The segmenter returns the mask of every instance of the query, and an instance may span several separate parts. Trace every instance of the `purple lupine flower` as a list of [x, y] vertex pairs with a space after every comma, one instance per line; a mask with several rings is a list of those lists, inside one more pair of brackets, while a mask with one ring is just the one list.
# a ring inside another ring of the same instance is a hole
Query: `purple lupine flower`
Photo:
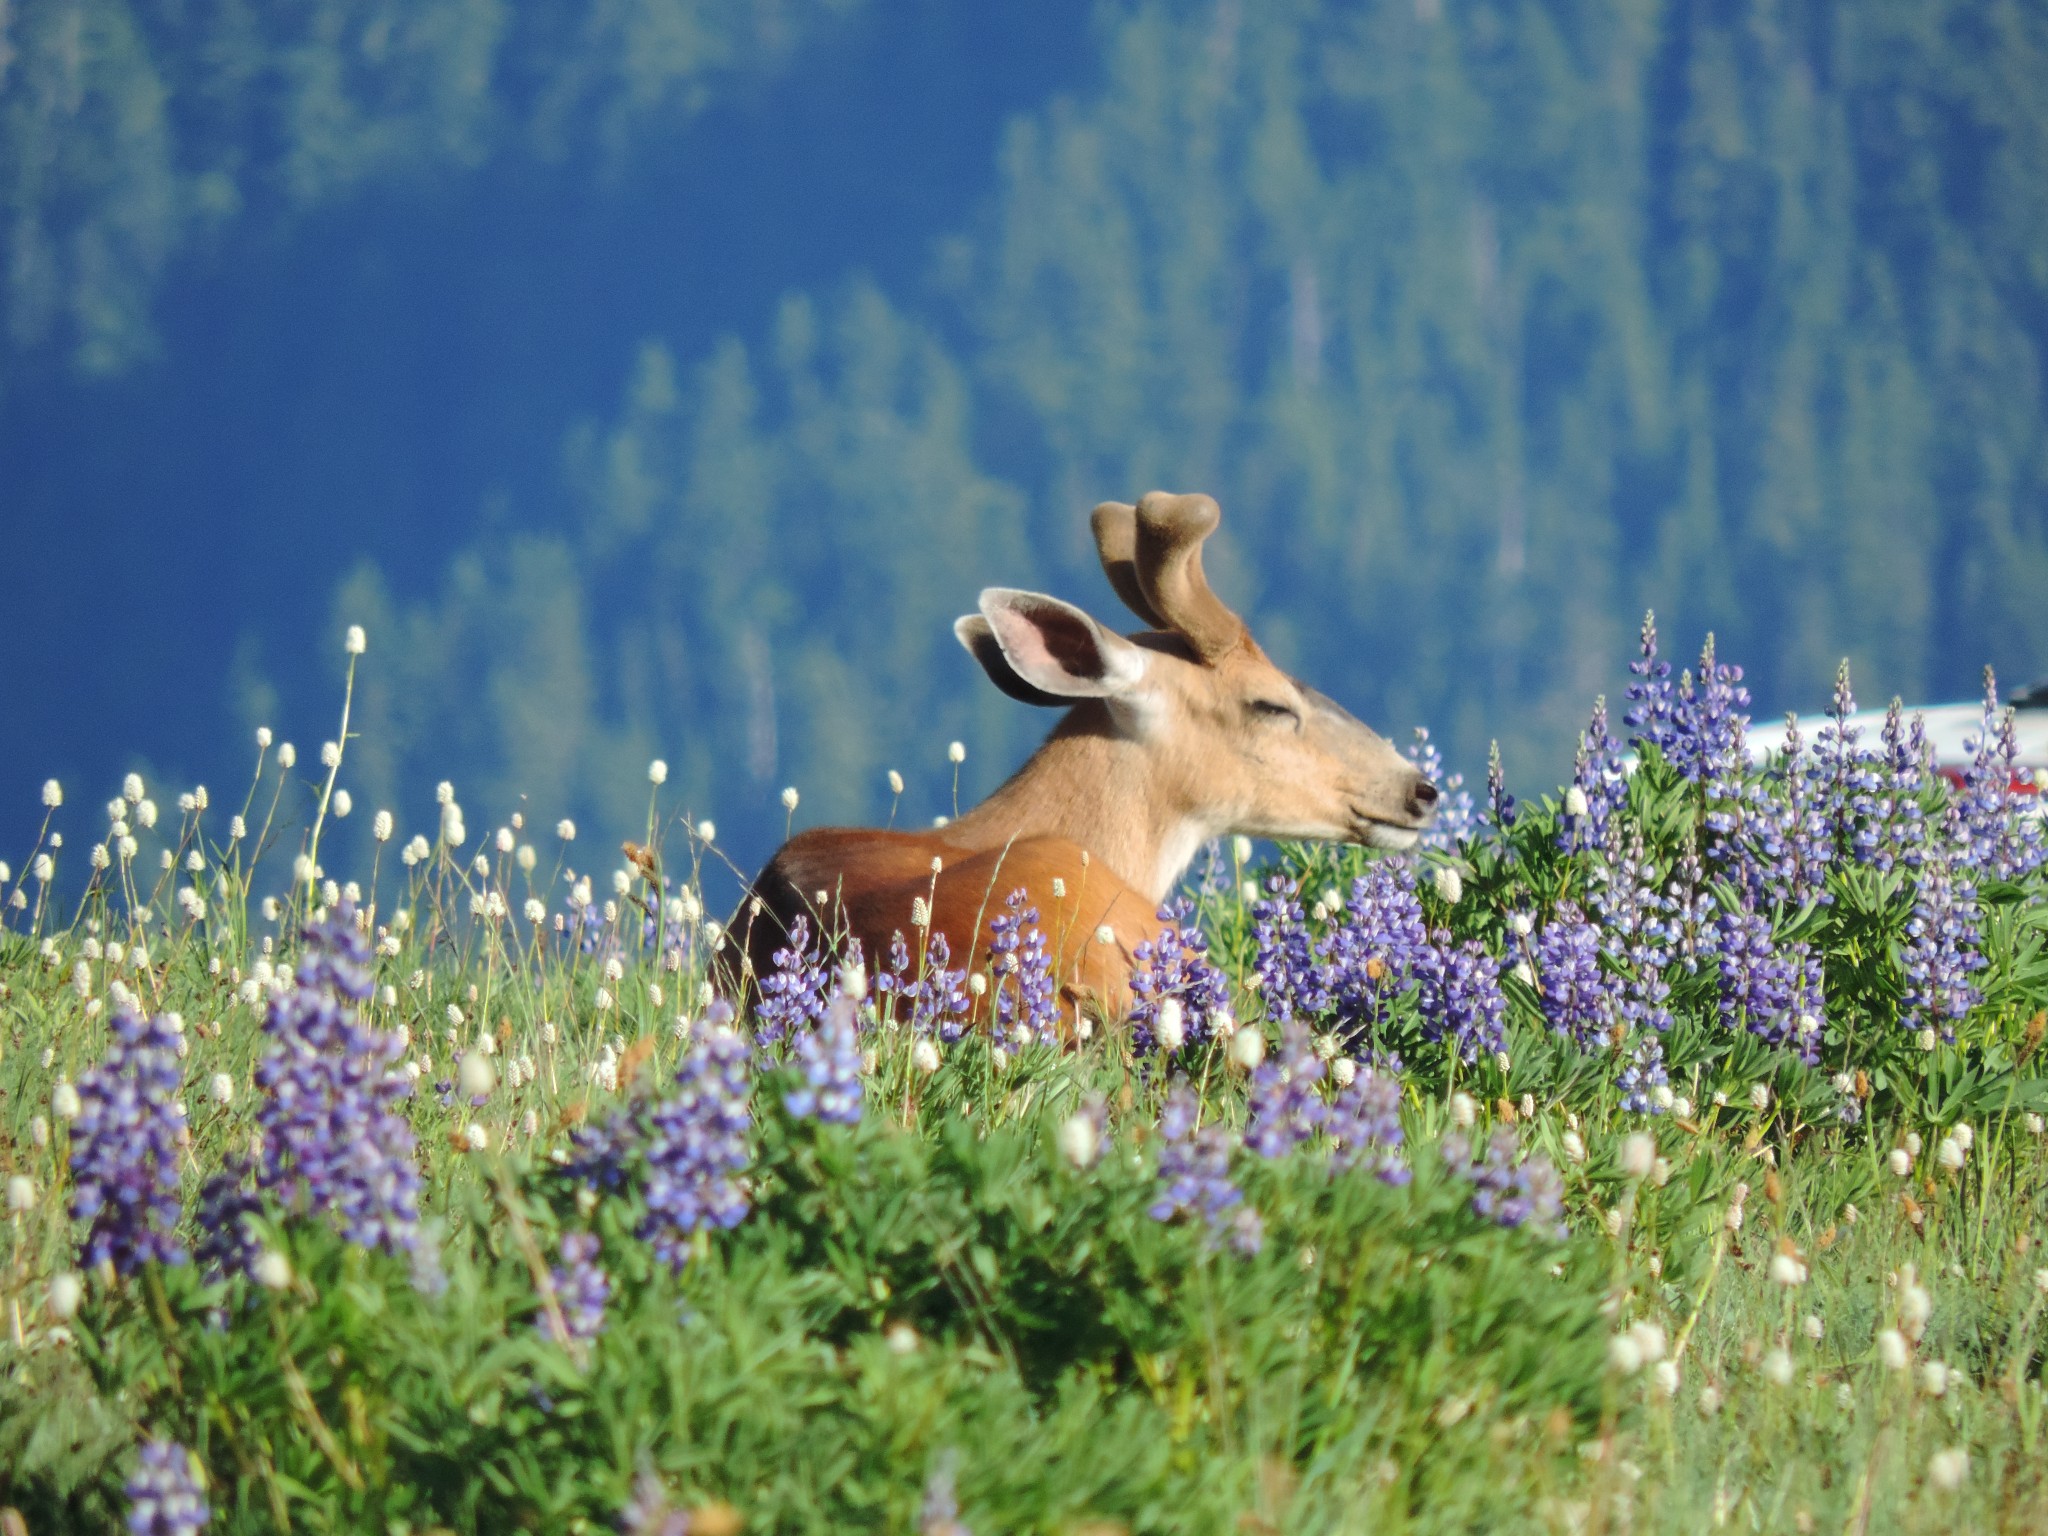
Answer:
[[575, 1127], [570, 1134], [570, 1146], [565, 1160], [555, 1169], [561, 1176], [583, 1184], [594, 1193], [603, 1194], [623, 1187], [629, 1178], [630, 1168], [644, 1147], [648, 1132], [643, 1122], [644, 1104], [613, 1111], [603, 1122]]
[[1400, 1118], [1401, 1087], [1398, 1077], [1366, 1066], [1359, 1068], [1353, 1082], [1342, 1090], [1324, 1114], [1324, 1129], [1336, 1148], [1331, 1162], [1336, 1170], [1368, 1169], [1384, 1182], [1394, 1185], [1406, 1184], [1413, 1176], [1399, 1154], [1405, 1137]]
[[1696, 675], [1688, 673], [1682, 676], [1672, 716], [1671, 739], [1664, 754], [1681, 775], [1695, 783], [1738, 777], [1746, 766], [1745, 733], [1750, 696], [1741, 683], [1743, 672], [1739, 666], [1722, 665], [1716, 662], [1714, 636], [1707, 634]]
[[162, 1437], [150, 1439], [139, 1449], [137, 1469], [127, 1479], [124, 1490], [130, 1503], [126, 1525], [132, 1536], [195, 1536], [209, 1524], [212, 1512], [203, 1492], [191, 1452], [175, 1441]]
[[1981, 729], [1970, 743], [1973, 755], [1959, 799], [1962, 814], [1955, 827], [1956, 864], [1981, 876], [2015, 881], [2048, 862], [2048, 840], [2043, 821], [2031, 813], [2023, 796], [2014, 789], [2020, 771], [2015, 711], [1999, 706], [1994, 672], [1987, 666]]
[[1692, 833], [1688, 831], [1661, 905], [1664, 957], [1658, 964], [1674, 961], [1682, 965], [1689, 976], [1698, 973], [1702, 956], [1712, 951], [1716, 907]]
[[1227, 978], [1207, 958], [1208, 941], [1197, 921], [1193, 902], [1178, 897], [1159, 909], [1158, 920], [1169, 925], [1154, 939], [1141, 941], [1133, 947], [1134, 971], [1130, 982], [1134, 998], [1130, 1016], [1134, 1048], [1149, 1053], [1156, 1045], [1154, 1030], [1161, 1004], [1171, 997], [1181, 1005], [1185, 1044], [1199, 1044], [1211, 1038], [1221, 1020], [1229, 1019], [1229, 990]]
[[1294, 881], [1277, 872], [1266, 879], [1267, 897], [1252, 904], [1256, 950], [1253, 975], [1269, 1018], [1282, 1023], [1300, 1013], [1316, 1016], [1328, 1008], [1331, 998], [1331, 975], [1320, 956]]
[[1661, 1114], [1664, 1109], [1655, 1092], [1658, 1088], [1668, 1088], [1669, 1081], [1660, 1038], [1654, 1033], [1639, 1034], [1616, 1080], [1621, 1092], [1621, 1106], [1624, 1111], [1635, 1113]]
[[1621, 743], [1610, 735], [1606, 697], [1597, 697], [1589, 724], [1582, 734], [1575, 759], [1572, 787], [1584, 804], [1583, 812], [1576, 810], [1569, 790], [1557, 835], [1557, 846], [1568, 854], [1601, 846], [1609, 818], [1627, 804], [1628, 774], [1621, 758]]
[[1833, 901], [1827, 890], [1827, 877], [1838, 848], [1826, 806], [1829, 768], [1808, 763], [1796, 716], [1788, 714], [1785, 741], [1775, 773], [1779, 794], [1767, 801], [1760, 822], [1761, 839], [1756, 850], [1757, 899], [1795, 909], [1808, 903], [1827, 904]]
[[1601, 947], [1617, 979], [1612, 991], [1617, 1016], [1627, 1025], [1663, 1031], [1670, 1027], [1669, 987], [1662, 974], [1670, 958], [1673, 932], [1667, 918], [1668, 904], [1657, 893], [1654, 867], [1646, 856], [1641, 829], [1618, 817], [1609, 822], [1607, 838], [1593, 870], [1592, 901], [1601, 922]]
[[1267, 1160], [1281, 1157], [1314, 1134], [1324, 1119], [1325, 1106], [1316, 1088], [1326, 1072], [1324, 1061], [1316, 1054], [1307, 1027], [1296, 1020], [1283, 1026], [1280, 1050], [1266, 1058], [1253, 1072], [1249, 1090], [1250, 1123], [1244, 1145]]
[[1601, 935], [1573, 903], [1565, 901], [1535, 936], [1530, 962], [1542, 1014], [1553, 1031], [1571, 1038], [1583, 1051], [1602, 1045], [1614, 1013], [1611, 982], [1600, 965]]
[[1057, 1043], [1060, 1018], [1057, 983], [1036, 908], [1026, 906], [1027, 893], [1019, 888], [1006, 899], [1004, 911], [990, 921], [990, 955], [996, 998], [995, 1024], [1014, 1043]]
[[1256, 1208], [1245, 1204], [1233, 1212], [1224, 1230], [1226, 1239], [1233, 1250], [1247, 1256], [1258, 1254], [1262, 1250], [1264, 1235], [1263, 1217]]
[[418, 1172], [413, 1131], [400, 1110], [411, 1085], [394, 1067], [405, 1049], [395, 1034], [362, 1024], [350, 1004], [367, 999], [372, 987], [369, 942], [345, 907], [327, 922], [308, 926], [294, 987], [273, 1000], [262, 1028], [272, 1044], [254, 1076], [265, 1097], [257, 1115], [264, 1145], [258, 1181], [289, 1213], [327, 1213], [352, 1244], [421, 1258]]
[[1635, 747], [1654, 746], [1668, 757], [1675, 734], [1676, 692], [1670, 678], [1670, 664], [1659, 659], [1654, 612], [1646, 612], [1641, 631], [1639, 659], [1628, 666], [1636, 680], [1629, 685], [1626, 694], [1631, 706], [1623, 718], [1631, 732], [1630, 743]]
[[1895, 696], [1889, 705], [1882, 730], [1878, 764], [1878, 787], [1869, 818], [1857, 830], [1852, 851], [1856, 860], [1886, 874], [1899, 864], [1917, 870], [1923, 858], [1927, 829], [1920, 797], [1927, 783], [1924, 720], [1916, 714], [1910, 734], [1904, 724], [1902, 702]]
[[892, 940], [890, 971], [875, 979], [877, 990], [905, 1001], [910, 1009], [904, 1021], [916, 1035], [936, 1035], [943, 1043], [953, 1043], [964, 1034], [971, 1008], [966, 969], [950, 969], [950, 944], [944, 933], [932, 932], [927, 943], [922, 970], [913, 977], [911, 960], [899, 930]]
[[1523, 1227], [1561, 1240], [1569, 1234], [1562, 1220], [1564, 1184], [1549, 1158], [1538, 1151], [1520, 1159], [1518, 1138], [1512, 1128], [1504, 1125], [1494, 1129], [1483, 1154], [1475, 1156], [1466, 1137], [1455, 1133], [1444, 1138], [1440, 1149], [1448, 1169], [1475, 1186], [1471, 1204], [1476, 1215], [1509, 1229]]
[[1439, 792], [1434, 819], [1418, 840], [1418, 846], [1429, 849], [1452, 850], [1472, 835], [1475, 822], [1475, 810], [1471, 794], [1465, 789], [1463, 773], [1446, 774], [1441, 754], [1432, 741], [1427, 727], [1414, 727], [1414, 739], [1405, 750], [1406, 756]]
[[610, 1279], [598, 1263], [602, 1244], [593, 1233], [574, 1231], [563, 1234], [559, 1246], [561, 1263], [550, 1270], [550, 1280], [564, 1332], [558, 1334], [554, 1319], [544, 1307], [535, 1322], [543, 1337], [560, 1344], [592, 1340], [603, 1331], [610, 1292]]
[[[1988, 964], [1982, 952], [1976, 891], [1965, 870], [1960, 877], [1938, 853], [1926, 860], [1919, 872], [1915, 908], [1906, 926], [1907, 942], [1904, 957], [1905, 992], [1901, 1023], [1912, 1029], [1933, 1027], [1948, 1044], [1955, 1041], [1955, 1026], [1981, 999], [1981, 992], [1970, 977]], [[1952, 807], [1949, 818], [1956, 819], [1960, 813]]]
[[836, 991], [819, 1025], [796, 1035], [794, 1059], [804, 1078], [801, 1086], [785, 1095], [784, 1106], [795, 1118], [815, 1118], [822, 1123], [852, 1125], [860, 1122], [864, 1092], [861, 1073], [861, 1056], [853, 999]]
[[1719, 1011], [1726, 1027], [1746, 1030], [1773, 1044], [1792, 1046], [1809, 1065], [1817, 1059], [1825, 1017], [1820, 963], [1803, 940], [1778, 949], [1769, 919], [1748, 906], [1720, 914], [1714, 942], [1719, 964]]
[[195, 1222], [200, 1234], [194, 1257], [204, 1271], [216, 1275], [248, 1274], [261, 1248], [250, 1221], [263, 1213], [262, 1200], [252, 1187], [254, 1170], [245, 1159], [230, 1156], [220, 1171], [203, 1184], [195, 1209]]
[[1847, 658], [1839, 663], [1827, 723], [1816, 734], [1814, 770], [1819, 790], [1819, 811], [1834, 849], [1844, 854], [1853, 852], [1875, 809], [1875, 798], [1882, 785], [1877, 756], [1860, 742], [1861, 729], [1850, 721], [1856, 710]]
[[1515, 797], [1506, 790], [1498, 742], [1494, 741], [1490, 743], [1487, 784], [1487, 809], [1484, 820], [1497, 838], [1504, 838], [1514, 825], [1518, 815]]
[[112, 1019], [113, 1043], [100, 1065], [82, 1075], [76, 1087], [82, 1108], [71, 1129], [72, 1215], [89, 1223], [80, 1258], [87, 1268], [109, 1260], [120, 1275], [133, 1274], [146, 1263], [183, 1264], [188, 1254], [175, 1233], [181, 1215], [179, 1145], [186, 1132], [176, 1034], [167, 1018], [144, 1019], [124, 1005]]
[[691, 1237], [701, 1231], [732, 1228], [745, 1217], [750, 1203], [739, 1178], [749, 1164], [750, 1054], [746, 1040], [728, 1028], [703, 1029], [678, 1068], [676, 1092], [650, 1112], [650, 1135], [645, 1150], [647, 1212], [640, 1231], [661, 1259], [679, 1271], [689, 1261]]
[[1212, 1242], [1219, 1235], [1232, 1208], [1243, 1201], [1243, 1194], [1230, 1177], [1231, 1137], [1223, 1127], [1214, 1123], [1196, 1130], [1200, 1103], [1185, 1084], [1177, 1083], [1170, 1091], [1160, 1119], [1159, 1195], [1146, 1214], [1164, 1223], [1182, 1216], [1199, 1216], [1208, 1226]]
[[961, 1521], [955, 1487], [956, 1452], [949, 1448], [940, 1454], [927, 1481], [920, 1510], [917, 1536], [973, 1536], [972, 1530]]
[[1325, 959], [1339, 1033], [1348, 1043], [1384, 1024], [1393, 1002], [1413, 980], [1418, 957], [1429, 945], [1413, 867], [1404, 861], [1379, 860], [1353, 882], [1342, 919], [1319, 952]]
[[1483, 1051], [1501, 1051], [1505, 1045], [1504, 1023], [1505, 1001], [1499, 985], [1499, 962], [1474, 939], [1454, 945], [1450, 935], [1439, 931], [1415, 959], [1419, 986], [1418, 999], [1425, 1033], [1432, 1041], [1454, 1040], [1464, 1061], [1472, 1061]]
[[809, 917], [799, 914], [791, 924], [786, 945], [773, 953], [773, 968], [758, 980], [760, 997], [754, 1012], [754, 1028], [758, 1044], [769, 1047], [812, 1028], [824, 1015], [829, 967], [823, 951], [812, 944]]

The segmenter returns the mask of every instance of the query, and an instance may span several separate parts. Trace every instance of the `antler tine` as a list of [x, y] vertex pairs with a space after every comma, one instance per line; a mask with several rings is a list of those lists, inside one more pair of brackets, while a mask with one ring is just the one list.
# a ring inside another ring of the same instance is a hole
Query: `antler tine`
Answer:
[[1152, 628], [1163, 630], [1172, 628], [1148, 600], [1137, 575], [1136, 562], [1138, 545], [1137, 510], [1133, 505], [1106, 500], [1092, 511], [1091, 523], [1104, 572], [1118, 596], [1131, 611]]
[[1241, 644], [1247, 634], [1242, 621], [1212, 592], [1202, 566], [1201, 546], [1220, 523], [1220, 507], [1207, 495], [1152, 492], [1141, 498], [1136, 509], [1137, 551], [1136, 572], [1149, 604], [1207, 660], [1213, 660]]

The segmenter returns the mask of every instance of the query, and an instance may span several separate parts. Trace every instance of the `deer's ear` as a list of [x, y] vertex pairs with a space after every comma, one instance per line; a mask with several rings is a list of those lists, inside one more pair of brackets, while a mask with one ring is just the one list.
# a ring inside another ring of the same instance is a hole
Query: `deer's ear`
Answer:
[[1084, 698], [1118, 698], [1132, 694], [1144, 683], [1147, 654], [1073, 605], [1045, 595], [991, 587], [980, 594], [980, 616], [970, 616], [956, 623], [956, 633], [975, 654], [1000, 689], [1029, 702], [1058, 704]]
[[1033, 687], [1021, 678], [1005, 656], [988, 621], [978, 613], [963, 616], [955, 621], [954, 632], [961, 643], [980, 664], [992, 682], [1005, 694], [1024, 703], [1040, 706], [1059, 707], [1067, 705], [1071, 701]]

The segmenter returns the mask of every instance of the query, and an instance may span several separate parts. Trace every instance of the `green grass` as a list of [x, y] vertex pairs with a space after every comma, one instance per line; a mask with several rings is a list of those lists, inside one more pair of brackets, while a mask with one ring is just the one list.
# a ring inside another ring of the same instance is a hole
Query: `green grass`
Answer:
[[[288, 976], [309, 884], [264, 915], [260, 867], [190, 814], [96, 877], [75, 908], [40, 899], [0, 941], [0, 1164], [27, 1198], [0, 1229], [0, 1492], [35, 1531], [120, 1529], [137, 1441], [168, 1434], [204, 1461], [217, 1531], [608, 1530], [643, 1482], [708, 1529], [917, 1531], [933, 1478], [951, 1477], [972, 1531], [2048, 1531], [2042, 1337], [2048, 1302], [2048, 1167], [2040, 1010], [2048, 1000], [2041, 882], [1986, 891], [1984, 999], [1952, 1045], [1926, 1052], [1898, 1022], [1898, 949], [1911, 891], [1842, 871], [1833, 907], [1779, 916], [1828, 957], [1829, 1035], [1817, 1067], [1712, 1023], [1711, 981], [1677, 974], [1666, 1061], [1692, 1116], [1624, 1114], [1611, 1051], [1585, 1056], [1543, 1028], [1532, 992], [1510, 981], [1508, 1051], [1464, 1065], [1421, 1043], [1409, 1002], [1373, 1043], [1405, 1055], [1407, 1187], [1333, 1170], [1321, 1144], [1234, 1165], [1265, 1240], [1249, 1255], [1192, 1224], [1153, 1220], [1162, 1075], [1115, 1026], [1070, 1051], [958, 1042], [926, 1076], [901, 1028], [875, 1026], [864, 1123], [825, 1129], [782, 1113], [783, 1067], [758, 1080], [750, 1214], [672, 1274], [637, 1236], [638, 1191], [584, 1199], [554, 1166], [573, 1126], [665, 1091], [702, 1003], [701, 927], [667, 969], [629, 901], [602, 932], [625, 943], [619, 973], [519, 916], [530, 896], [556, 911], [569, 884], [522, 868], [523, 828], [479, 870], [442, 850], [360, 892], [385, 938], [368, 1015], [432, 1062], [410, 1107], [447, 1290], [423, 1296], [401, 1261], [348, 1246], [316, 1219], [270, 1225], [295, 1279], [277, 1292], [179, 1267], [87, 1279], [76, 1316], [52, 1315], [49, 1284], [78, 1263], [58, 1089], [101, 1058], [114, 983], [185, 1021], [186, 1197], [255, 1131], [266, 976]], [[1423, 884], [1431, 922], [1502, 949], [1508, 912], [1547, 907], [1587, 878], [1587, 856], [1557, 854], [1538, 806], [1511, 842], [1467, 847], [1455, 906]], [[1468, 1100], [1480, 1135], [1502, 1120], [1564, 1172], [1570, 1238], [1485, 1222], [1435, 1149]], [[605, 1332], [585, 1351], [550, 1343], [534, 1326], [558, 1235], [594, 1230], [614, 1289]], [[1249, 912], [1230, 886], [1206, 896], [1202, 917], [1244, 1020], [1258, 1021]], [[1210, 1117], [1243, 1124], [1245, 1082], [1214, 1047], [1184, 1059]], [[480, 1109], [433, 1092], [483, 1030], [496, 1041], [499, 1084]], [[1681, 837], [1690, 793], [1652, 762], [1632, 789], [1638, 821]], [[1098, 1100], [1108, 1130], [1101, 1159], [1081, 1169], [1060, 1154], [1060, 1126]], [[195, 922], [150, 859], [200, 851], [206, 914]], [[1289, 870], [1316, 891], [1362, 867], [1357, 852], [1289, 850]], [[1913, 1284], [1933, 1303], [1901, 1369], [1880, 1357]], [[1863, 1071], [1858, 1125], [1839, 1120], [1841, 1070]], [[1655, 1172], [1623, 1171], [1625, 1137], [1655, 1137]], [[1958, 1121], [1973, 1128], [1958, 1168], [1940, 1150]], [[1661, 1361], [1613, 1344], [1634, 1327]], [[1887, 1159], [1917, 1135], [1905, 1176]]]

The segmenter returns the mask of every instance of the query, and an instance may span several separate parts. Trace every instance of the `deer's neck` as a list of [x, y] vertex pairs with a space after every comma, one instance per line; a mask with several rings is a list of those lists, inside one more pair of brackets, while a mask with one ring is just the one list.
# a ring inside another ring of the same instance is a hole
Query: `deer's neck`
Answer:
[[1090, 703], [1074, 710], [1008, 782], [946, 829], [947, 840], [981, 850], [1026, 837], [1053, 836], [1076, 842], [1127, 884], [1157, 904], [1169, 894], [1201, 844], [1214, 833], [1166, 779], [1155, 750], [1119, 730], [1107, 706]]

